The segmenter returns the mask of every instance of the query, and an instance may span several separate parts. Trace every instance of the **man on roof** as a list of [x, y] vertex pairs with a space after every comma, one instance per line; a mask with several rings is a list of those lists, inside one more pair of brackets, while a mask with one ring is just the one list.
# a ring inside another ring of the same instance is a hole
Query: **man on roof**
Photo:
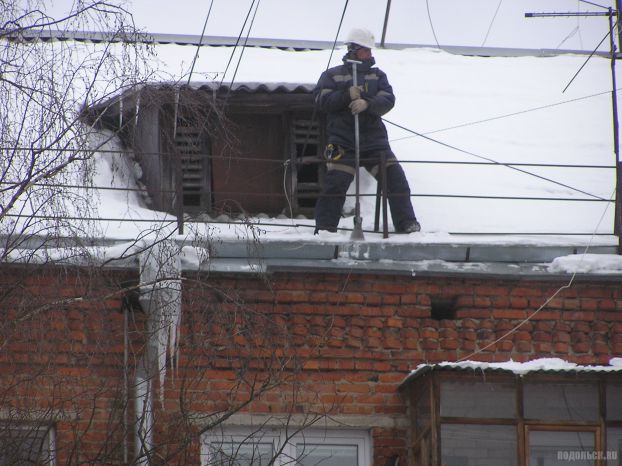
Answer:
[[[375, 60], [371, 51], [375, 44], [375, 37], [368, 29], [354, 28], [346, 37], [347, 53], [343, 58], [343, 64], [329, 69], [322, 73], [314, 90], [315, 100], [320, 110], [327, 114], [327, 127], [328, 143], [325, 154], [327, 159], [327, 172], [323, 181], [322, 191], [315, 208], [316, 234], [321, 230], [336, 232], [348, 189], [355, 176], [355, 132], [354, 115], [358, 115], [359, 121], [360, 166], [365, 167], [374, 177], [379, 178], [381, 154], [385, 153], [387, 166], [387, 195], [395, 231], [405, 233], [418, 232], [421, 228], [416, 218], [410, 197], [410, 188], [402, 168], [391, 150], [386, 129], [381, 117], [393, 108], [396, 99], [385, 72], [374, 66]], [[357, 65], [357, 86], [353, 85], [353, 65], [346, 60], [355, 60], [362, 63]]]

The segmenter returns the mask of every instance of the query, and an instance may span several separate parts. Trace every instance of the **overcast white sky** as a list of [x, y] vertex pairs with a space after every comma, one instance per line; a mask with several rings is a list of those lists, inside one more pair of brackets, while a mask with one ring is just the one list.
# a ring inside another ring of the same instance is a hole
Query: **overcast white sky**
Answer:
[[[609, 23], [607, 17], [525, 18], [525, 12], [606, 12], [608, 7], [615, 7], [615, 0], [484, 0], [392, 0], [386, 38], [387, 42], [453, 45], [530, 48], [594, 49], [607, 33]], [[251, 37], [327, 40], [334, 40], [346, 0], [212, 0], [184, 0], [177, 2], [166, 0], [126, 0], [128, 10], [132, 12], [137, 27], [149, 32], [188, 34], [201, 34], [208, 11], [212, 8], [206, 31], [207, 35], [238, 36], [249, 11], [255, 16], [251, 33]], [[349, 0], [339, 40], [343, 39], [350, 28], [357, 26], [370, 28], [380, 42], [387, 4], [386, 0]], [[50, 11], [55, 15], [62, 14], [74, 0], [51, 0]], [[600, 50], [609, 50], [609, 44], [607, 39]]]

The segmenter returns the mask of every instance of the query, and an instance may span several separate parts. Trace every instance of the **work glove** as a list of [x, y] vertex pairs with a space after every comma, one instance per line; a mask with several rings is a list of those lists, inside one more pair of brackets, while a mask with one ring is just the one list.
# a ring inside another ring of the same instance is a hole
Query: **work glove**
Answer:
[[349, 95], [351, 100], [353, 101], [361, 98], [361, 87], [359, 86], [351, 86], [349, 89]]
[[349, 107], [353, 115], [356, 115], [366, 110], [367, 109], [369, 105], [367, 101], [359, 98], [360, 99], [353, 100], [349, 105]]

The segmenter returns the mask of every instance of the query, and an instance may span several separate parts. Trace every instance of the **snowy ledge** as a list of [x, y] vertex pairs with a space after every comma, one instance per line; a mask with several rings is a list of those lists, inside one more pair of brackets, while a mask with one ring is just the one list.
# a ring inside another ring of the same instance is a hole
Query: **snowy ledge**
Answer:
[[[171, 241], [184, 271], [206, 271], [228, 273], [316, 272], [400, 274], [413, 276], [452, 275], [538, 277], [565, 277], [571, 274], [602, 280], [619, 279], [622, 274], [622, 257], [616, 254], [617, 247], [613, 245], [595, 245], [586, 250], [584, 246], [535, 244], [501, 244], [433, 243], [417, 242], [414, 237], [410, 243], [373, 241], [356, 242], [314, 238], [306, 239], [264, 239], [253, 241], [248, 238], [228, 239], [216, 239], [200, 245], [194, 240], [177, 236]], [[160, 241], [157, 237], [146, 237], [139, 240], [107, 240], [80, 247], [65, 242], [52, 247], [32, 242], [24, 248], [11, 251], [7, 257], [10, 263], [60, 264], [64, 265], [136, 268], [138, 254]]]
[[483, 373], [498, 372], [512, 373], [521, 376], [534, 372], [543, 373], [618, 373], [622, 374], [622, 358], [616, 357], [609, 360], [609, 365], [580, 365], [563, 360], [559, 358], [541, 358], [526, 362], [516, 362], [511, 360], [504, 362], [490, 363], [474, 361], [452, 362], [445, 362], [434, 364], [421, 364], [407, 376], [401, 385], [417, 378], [429, 372], [439, 370], [459, 371], [463, 372], [470, 371]]

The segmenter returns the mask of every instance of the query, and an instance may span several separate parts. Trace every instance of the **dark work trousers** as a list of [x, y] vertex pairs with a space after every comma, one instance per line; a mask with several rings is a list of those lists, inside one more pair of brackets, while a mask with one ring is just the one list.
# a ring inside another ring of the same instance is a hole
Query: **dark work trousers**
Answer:
[[[322, 191], [315, 208], [316, 228], [320, 230], [335, 230], [338, 225], [348, 189], [355, 176], [355, 156], [354, 151], [346, 151], [340, 159], [331, 161], [327, 164], [327, 171], [323, 180]], [[390, 151], [385, 151], [387, 164], [387, 195], [394, 227], [397, 232], [401, 230], [416, 219], [410, 196], [410, 188], [402, 168], [399, 164], [394, 154]], [[382, 152], [377, 150], [360, 152], [360, 166], [365, 168], [380, 182], [380, 159]]]

